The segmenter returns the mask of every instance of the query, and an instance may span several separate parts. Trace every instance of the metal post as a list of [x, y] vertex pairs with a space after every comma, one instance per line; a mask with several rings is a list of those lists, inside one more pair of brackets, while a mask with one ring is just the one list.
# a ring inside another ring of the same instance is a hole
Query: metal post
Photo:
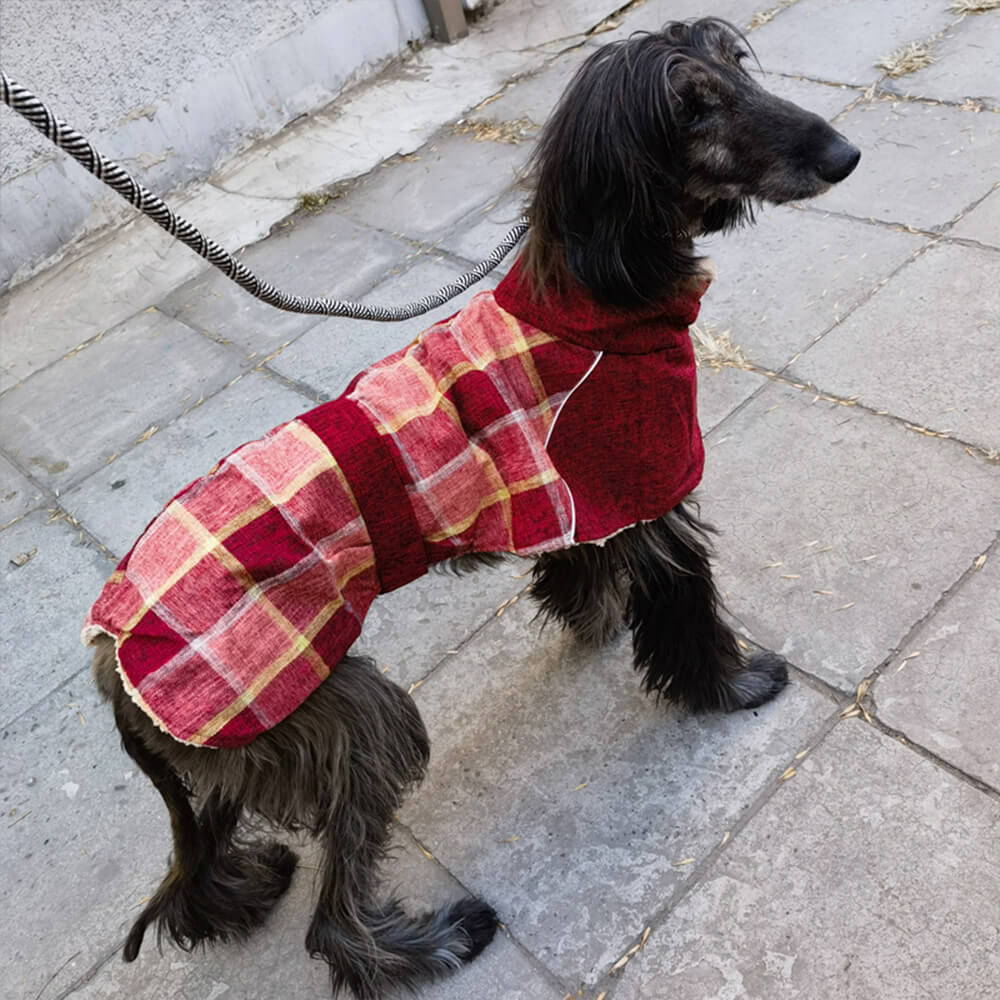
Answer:
[[439, 41], [450, 43], [468, 34], [468, 29], [461, 0], [423, 0], [424, 5], [434, 38]]

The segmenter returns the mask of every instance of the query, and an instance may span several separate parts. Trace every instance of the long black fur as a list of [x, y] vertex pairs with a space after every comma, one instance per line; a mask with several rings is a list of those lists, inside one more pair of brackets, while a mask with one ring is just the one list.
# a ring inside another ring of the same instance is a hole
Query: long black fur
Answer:
[[821, 118], [764, 91], [744, 66], [751, 53], [746, 39], [728, 23], [709, 18], [692, 23], [671, 23], [658, 33], [638, 34], [599, 49], [582, 65], [547, 123], [533, 157], [529, 214], [532, 223], [523, 257], [538, 293], [571, 277], [608, 304], [632, 307], [662, 299], [699, 270], [694, 237], [752, 221], [755, 201], [778, 203], [815, 196], [850, 173], [861, 154]]
[[[173, 851], [167, 876], [134, 923], [123, 948], [126, 961], [135, 960], [150, 925], [184, 949], [244, 938], [263, 921], [290, 882], [297, 859], [288, 848], [246, 830], [249, 814], [283, 829], [309, 832], [324, 848], [316, 905], [305, 941], [310, 954], [328, 963], [331, 986], [370, 1000], [433, 980], [474, 958], [493, 938], [499, 918], [486, 902], [470, 898], [413, 918], [395, 898], [379, 902], [379, 866], [386, 857], [391, 821], [407, 790], [424, 776], [429, 751], [427, 735], [411, 696], [380, 674], [371, 661], [348, 655], [296, 712], [243, 748], [208, 750], [178, 743], [160, 731], [128, 697], [117, 674], [113, 644], [106, 638], [98, 642], [94, 664], [95, 683], [112, 705], [124, 748], [160, 792], [172, 823]], [[749, 50], [739, 32], [723, 22], [707, 19], [614, 43], [596, 52], [578, 72], [540, 138], [531, 171], [530, 232], [520, 261], [538, 296], [575, 281], [604, 303], [630, 309], [674, 293], [704, 267], [694, 250], [694, 237], [752, 220], [753, 203], [812, 197], [851, 173], [860, 153], [822, 119], [765, 92], [743, 66]], [[533, 571], [532, 591], [541, 611], [592, 644], [602, 644], [626, 626], [632, 631], [635, 664], [647, 692], [698, 711], [750, 708], [771, 699], [787, 682], [787, 664], [772, 652], [746, 658], [721, 614], [711, 574], [708, 529], [686, 501], [657, 521], [633, 526], [605, 542], [541, 556]], [[491, 553], [476, 553], [455, 563], [459, 572], [496, 561]]]

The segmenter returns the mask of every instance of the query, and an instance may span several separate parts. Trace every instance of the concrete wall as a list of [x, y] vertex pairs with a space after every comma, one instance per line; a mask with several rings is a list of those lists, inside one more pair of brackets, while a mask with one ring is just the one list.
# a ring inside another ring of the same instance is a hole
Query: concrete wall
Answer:
[[[0, 0], [0, 64], [10, 77], [45, 101], [57, 114], [159, 194], [208, 176], [219, 164], [254, 141], [277, 132], [290, 121], [331, 101], [343, 89], [429, 33], [422, 0]], [[69, 241], [122, 219], [133, 210], [7, 108], [0, 105], [0, 290], [31, 273]]]

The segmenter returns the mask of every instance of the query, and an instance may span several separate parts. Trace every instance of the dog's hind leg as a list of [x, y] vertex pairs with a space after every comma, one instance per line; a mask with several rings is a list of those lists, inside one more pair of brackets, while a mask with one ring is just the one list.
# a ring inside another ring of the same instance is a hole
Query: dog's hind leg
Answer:
[[624, 624], [628, 592], [628, 581], [618, 549], [610, 543], [603, 546], [587, 544], [568, 549], [541, 555], [536, 561], [532, 571], [531, 595], [538, 602], [541, 615], [559, 621], [585, 643], [596, 646], [603, 645], [619, 633]]
[[160, 938], [164, 932], [182, 949], [189, 950], [202, 943], [244, 940], [264, 919], [282, 894], [287, 890], [296, 866], [296, 855], [286, 846], [273, 842], [264, 844], [240, 843], [235, 836], [242, 809], [240, 803], [223, 800], [217, 792], [211, 792], [197, 815], [192, 806], [189, 790], [167, 760], [148, 747], [119, 715], [123, 747], [159, 791], [169, 812], [173, 837], [173, 851], [168, 874], [132, 926], [122, 951], [126, 962], [137, 958], [147, 926], [156, 922]]
[[633, 635], [634, 663], [643, 675], [645, 690], [684, 705], [692, 711], [717, 710], [729, 711], [755, 707], [773, 698], [787, 683], [787, 663], [781, 656], [768, 652], [745, 657], [731, 629], [721, 617], [719, 597], [712, 578], [707, 533], [713, 529], [701, 522], [684, 502], [661, 519], [634, 527], [608, 543], [617, 545], [627, 561], [632, 579], [628, 616]]
[[[117, 673], [113, 640], [105, 636], [97, 639], [93, 668], [95, 682], [102, 696], [111, 702], [124, 749], [157, 789], [167, 807], [173, 835], [173, 848], [168, 875], [134, 922], [122, 951], [127, 962], [136, 959], [147, 927], [156, 923], [160, 939], [165, 932], [182, 948], [190, 949], [203, 942], [241, 939], [262, 922], [281, 894], [288, 888], [296, 863], [295, 855], [284, 845], [242, 842], [235, 837], [242, 810], [239, 795], [224, 796], [211, 790], [198, 814], [194, 810], [191, 791], [179, 772], [226, 769], [223, 755], [237, 751], [208, 750], [181, 745], [160, 732], [128, 696]], [[217, 787], [210, 777], [198, 783], [204, 790]]]
[[407, 915], [399, 901], [377, 902], [378, 868], [387, 850], [392, 820], [407, 787], [422, 778], [429, 750], [424, 726], [411, 696], [379, 674], [370, 661], [347, 656], [324, 683], [335, 722], [343, 750], [338, 755], [337, 773], [327, 776], [332, 794], [323, 828], [313, 831], [322, 838], [324, 853], [317, 906], [305, 941], [311, 956], [327, 961], [334, 992], [347, 987], [361, 1000], [371, 1000], [401, 989], [411, 989], [452, 971], [476, 957], [493, 938], [497, 924], [496, 914], [485, 902], [469, 898], [415, 918]]

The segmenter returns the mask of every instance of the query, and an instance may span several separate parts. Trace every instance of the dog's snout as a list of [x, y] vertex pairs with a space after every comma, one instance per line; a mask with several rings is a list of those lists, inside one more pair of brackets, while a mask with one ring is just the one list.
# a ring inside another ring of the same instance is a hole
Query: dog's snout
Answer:
[[831, 184], [840, 182], [851, 174], [859, 162], [862, 152], [856, 147], [838, 134], [833, 139], [826, 147], [817, 165], [817, 170], [822, 180]]

